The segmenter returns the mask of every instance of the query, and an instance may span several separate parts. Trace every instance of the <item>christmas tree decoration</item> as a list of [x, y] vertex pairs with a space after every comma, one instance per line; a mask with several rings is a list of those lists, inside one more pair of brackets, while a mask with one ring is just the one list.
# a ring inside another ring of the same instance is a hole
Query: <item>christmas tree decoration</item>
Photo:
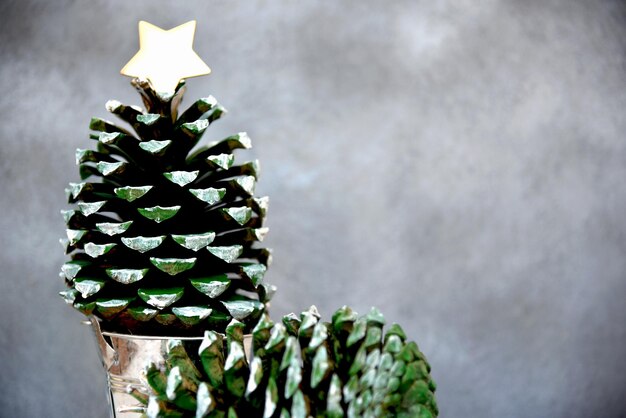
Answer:
[[254, 418], [361, 417], [368, 418], [397, 417], [436, 417], [438, 410], [434, 394], [436, 386], [431, 377], [429, 364], [414, 342], [407, 342], [404, 331], [396, 323], [383, 332], [384, 317], [375, 309], [361, 318], [347, 306], [335, 312], [330, 323], [321, 322], [316, 309], [312, 308], [298, 316], [291, 314], [284, 317], [282, 323], [274, 324], [264, 315], [253, 330], [253, 351], [251, 361], [245, 356], [240, 323], [233, 319], [225, 334], [207, 331], [199, 348], [180, 340], [169, 341], [164, 365], [149, 364], [144, 372], [154, 394], [148, 395], [134, 392], [135, 397], [143, 404], [147, 418], [168, 417], [239, 417]]
[[[201, 335], [205, 329], [221, 330], [234, 318], [250, 326], [261, 315], [275, 289], [263, 281], [270, 260], [270, 251], [256, 246], [268, 232], [264, 222], [269, 199], [253, 195], [259, 174], [259, 163], [255, 161], [235, 164], [235, 151], [249, 149], [252, 141], [244, 131], [204, 146], [196, 147], [207, 128], [225, 114], [225, 109], [211, 96], [200, 99], [179, 115], [178, 109], [185, 91], [184, 81], [178, 83], [173, 95], [159, 94], [148, 80], [133, 79], [132, 83], [141, 95], [145, 109], [110, 100], [105, 108], [130, 126], [125, 128], [99, 118], [92, 119], [90, 126], [96, 149], [78, 149], [76, 154], [81, 180], [71, 184], [67, 190], [69, 202], [77, 204], [75, 209], [63, 212], [68, 228], [64, 246], [72, 259], [62, 266], [62, 275], [70, 289], [61, 293], [66, 301], [86, 315], [94, 315], [102, 319], [104, 330], [155, 335]], [[161, 82], [160, 68], [151, 72], [147, 65], [155, 65], [138, 53], [131, 68], [145, 68], [140, 74]], [[163, 33], [177, 32], [192, 36], [195, 21]], [[151, 41], [142, 37], [142, 49], [147, 48]], [[182, 70], [169, 81], [188, 73]]]

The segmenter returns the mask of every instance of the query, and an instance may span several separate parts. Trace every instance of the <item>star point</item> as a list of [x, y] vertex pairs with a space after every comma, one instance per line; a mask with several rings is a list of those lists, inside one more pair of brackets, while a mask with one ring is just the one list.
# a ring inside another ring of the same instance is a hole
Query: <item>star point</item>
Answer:
[[138, 25], [139, 29], [139, 41], [140, 49], [122, 69], [121, 74], [132, 77], [148, 79], [156, 91], [162, 93], [173, 93], [181, 79], [210, 74], [211, 70], [197, 54], [193, 49], [193, 41], [195, 33], [196, 21], [192, 20], [169, 30], [165, 30], [145, 21], [140, 21]]

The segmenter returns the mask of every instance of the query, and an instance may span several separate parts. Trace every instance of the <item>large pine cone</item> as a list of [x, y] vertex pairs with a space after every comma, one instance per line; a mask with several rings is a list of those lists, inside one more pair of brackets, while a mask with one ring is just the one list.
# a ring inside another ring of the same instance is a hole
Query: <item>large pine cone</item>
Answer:
[[66, 249], [72, 260], [63, 265], [62, 274], [70, 290], [62, 292], [66, 301], [85, 314], [100, 317], [106, 330], [159, 335], [200, 335], [204, 329], [222, 330], [234, 318], [250, 326], [258, 320], [275, 288], [262, 282], [270, 259], [269, 250], [254, 247], [254, 243], [262, 240], [267, 231], [263, 226], [268, 200], [253, 196], [259, 169], [258, 161], [235, 165], [234, 150], [251, 148], [251, 141], [244, 132], [192, 151], [209, 125], [226, 113], [213, 97], [200, 99], [178, 117], [177, 109], [186, 88], [181, 82], [173, 96], [161, 97], [145, 82], [133, 80], [144, 101], [146, 110], [112, 101], [107, 103], [107, 109], [129, 124], [133, 131], [96, 118], [91, 120], [92, 138], [97, 141], [96, 150], [77, 150], [76, 157], [83, 182], [70, 184], [67, 192], [70, 203], [76, 203], [76, 209], [63, 212], [68, 227]]
[[331, 323], [321, 322], [314, 307], [299, 317], [292, 314], [285, 316], [282, 324], [273, 324], [265, 316], [259, 321], [252, 334], [253, 346], [252, 359], [249, 363], [243, 349], [243, 325], [235, 321], [228, 325], [226, 335], [208, 330], [198, 351], [185, 350], [185, 342], [177, 340], [170, 344], [169, 357], [163, 370], [151, 364], [146, 373], [154, 395], [149, 398], [138, 396], [147, 406], [145, 417], [149, 418], [166, 417], [244, 417], [248, 418], [367, 417], [436, 417], [438, 412], [434, 394], [436, 387], [430, 375], [430, 366], [414, 342], [406, 342], [406, 336], [398, 324], [392, 325], [387, 332], [383, 333], [384, 317], [375, 309], [360, 319], [350, 308], [344, 307], [334, 314]]

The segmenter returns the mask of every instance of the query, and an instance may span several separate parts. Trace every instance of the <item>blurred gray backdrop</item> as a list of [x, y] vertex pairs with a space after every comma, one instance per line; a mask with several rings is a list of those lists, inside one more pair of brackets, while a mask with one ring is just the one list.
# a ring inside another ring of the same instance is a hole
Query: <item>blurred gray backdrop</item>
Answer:
[[2, 191], [0, 309], [0, 417], [106, 417], [105, 382], [89, 329], [78, 323], [83, 319], [55, 294], [64, 287], [57, 274], [65, 258], [57, 241], [65, 232], [59, 209], [66, 208], [63, 187], [78, 179], [73, 150], [91, 146], [87, 126], [91, 116], [107, 117], [103, 104], [110, 98], [140, 105], [139, 98], [119, 70], [138, 49], [137, 21], [143, 19], [167, 29], [192, 19], [198, 19], [195, 49], [213, 69], [212, 76], [190, 80], [185, 104], [212, 93], [231, 113], [205, 134], [210, 141], [242, 130], [249, 133], [264, 170], [258, 192], [271, 196], [268, 245], [274, 249], [275, 261], [266, 279], [280, 287], [272, 305], [274, 317], [316, 304], [326, 318], [344, 303], [364, 312], [376, 304], [391, 321], [400, 322], [431, 360], [442, 417], [624, 417], [626, 388], [626, 186], [626, 4], [616, 1], [522, 0], [326, 1], [251, 0], [157, 1], [4, 1], [0, 3], [0, 184]]

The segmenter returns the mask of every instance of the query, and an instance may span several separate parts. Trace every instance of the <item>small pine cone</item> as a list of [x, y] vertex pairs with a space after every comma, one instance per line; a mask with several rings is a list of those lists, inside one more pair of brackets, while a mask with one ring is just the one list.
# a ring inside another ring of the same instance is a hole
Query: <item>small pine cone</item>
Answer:
[[69, 289], [61, 293], [66, 301], [84, 314], [98, 316], [107, 331], [160, 335], [201, 335], [204, 329], [222, 330], [233, 318], [242, 321], [248, 330], [261, 316], [275, 288], [263, 282], [263, 278], [271, 259], [269, 250], [255, 247], [268, 232], [263, 223], [269, 200], [253, 196], [259, 172], [258, 161], [235, 165], [234, 150], [251, 148], [251, 142], [246, 133], [240, 133], [192, 151], [209, 125], [226, 113], [213, 97], [199, 99], [178, 117], [178, 106], [186, 89], [181, 82], [173, 96], [163, 97], [156, 93], [147, 82], [134, 79], [133, 83], [143, 98], [145, 110], [113, 101], [107, 102], [107, 109], [131, 126], [127, 129], [97, 118], [91, 120], [92, 139], [97, 140], [95, 150], [77, 150], [76, 157], [82, 181], [71, 184], [67, 190], [68, 200], [77, 207], [63, 212], [68, 229], [64, 247], [72, 259], [63, 265], [61, 274]]
[[169, 358], [163, 371], [152, 365], [147, 370], [147, 378], [154, 392], [147, 403], [146, 417], [218, 417], [307, 418], [311, 416], [336, 418], [437, 417], [438, 411], [434, 394], [436, 387], [430, 375], [430, 367], [415, 343], [407, 341], [403, 331], [396, 323], [383, 333], [384, 317], [375, 309], [360, 319], [350, 308], [344, 307], [334, 314], [331, 323], [322, 323], [316, 310], [314, 306], [299, 317], [292, 314], [285, 316], [282, 323], [274, 324], [263, 315], [252, 333], [253, 347], [252, 359], [249, 363], [244, 353], [243, 325], [234, 320], [227, 328], [225, 335], [208, 330], [197, 354], [189, 349], [185, 354], [182, 341], [171, 344]]

